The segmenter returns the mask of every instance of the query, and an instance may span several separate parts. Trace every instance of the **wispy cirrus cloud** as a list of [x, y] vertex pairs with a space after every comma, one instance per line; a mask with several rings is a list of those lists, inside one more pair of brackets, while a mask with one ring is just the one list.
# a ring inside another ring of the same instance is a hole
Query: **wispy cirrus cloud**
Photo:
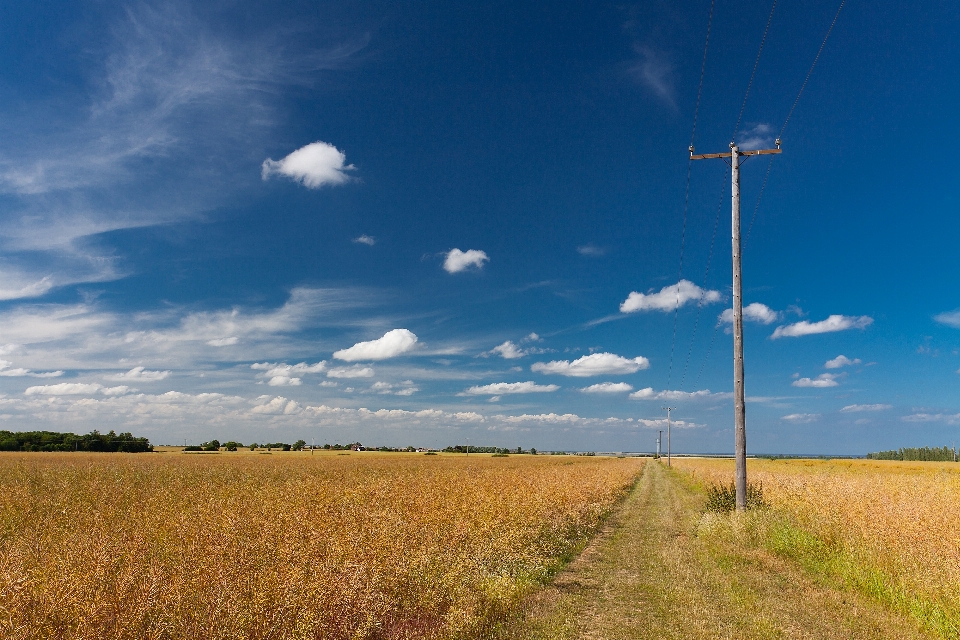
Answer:
[[958, 309], [953, 311], [940, 313], [934, 316], [934, 320], [939, 323], [956, 328], [960, 328], [960, 309]]
[[818, 421], [822, 417], [821, 414], [811, 413], [795, 413], [787, 415], [781, 417], [781, 420], [796, 424], [804, 424]]
[[863, 329], [873, 324], [873, 319], [868, 316], [847, 316], [835, 314], [822, 321], [816, 322], [803, 321], [788, 325], [777, 327], [770, 339], [777, 339], [783, 337], [799, 337], [855, 329]]
[[847, 405], [840, 409], [840, 412], [846, 413], [869, 412], [884, 411], [894, 408], [889, 404], [854, 404], [852, 405]]
[[662, 53], [649, 46], [637, 45], [635, 51], [639, 58], [630, 68], [630, 74], [662, 102], [666, 105], [676, 109], [674, 82], [674, 67]]
[[633, 399], [648, 400], [710, 400], [729, 399], [733, 397], [733, 394], [729, 392], [712, 392], [708, 389], [689, 392], [677, 390], [669, 390], [655, 391], [652, 387], [647, 387], [631, 393], [629, 397]]

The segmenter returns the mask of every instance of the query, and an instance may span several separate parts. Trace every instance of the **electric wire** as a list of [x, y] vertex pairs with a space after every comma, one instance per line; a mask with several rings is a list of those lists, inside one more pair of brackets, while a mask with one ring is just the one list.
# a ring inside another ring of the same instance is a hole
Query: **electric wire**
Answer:
[[707, 290], [707, 283], [711, 267], [715, 243], [722, 207], [725, 181], [721, 181], [721, 186], [718, 198], [718, 203], [714, 226], [704, 276], [702, 282], [702, 287], [700, 297], [698, 304], [696, 317], [680, 384], [678, 388], [681, 392], [684, 388], [684, 384], [692, 354], [704, 300]]
[[821, 45], [809, 70], [794, 102], [781, 129], [779, 136], [782, 139], [783, 134], [790, 119], [809, 80], [836, 23], [842, 9], [846, 0], [841, 0], [840, 5], [827, 32]]
[[[680, 284], [683, 273], [683, 262], [689, 200], [692, 164], [692, 159], [688, 159], [684, 203], [678, 278], [677, 287], [677, 297], [672, 336], [670, 361], [668, 369], [667, 388], [669, 388], [672, 375], [672, 368], [674, 357], [680, 299]], [[694, 143], [702, 94], [704, 76], [715, 4], [715, 0], [711, 0], [710, 9], [701, 66], [697, 97], [691, 135], [690, 145], [691, 149]]]
[[[842, 0], [813, 61], [807, 73], [796, 98], [787, 116], [778, 136], [778, 139], [782, 139], [785, 130], [808, 82], [830, 36], [846, 0]], [[749, 239], [755, 222], [762, 197], [769, 178], [773, 163], [774, 156], [771, 155], [757, 199], [749, 227], [744, 242], [744, 249]]]
[[739, 131], [746, 104], [751, 90], [764, 46], [777, 3], [777, 0], [774, 0], [768, 18], [761, 41], [747, 88], [744, 96], [734, 132], [731, 140], [735, 140], [736, 136]]

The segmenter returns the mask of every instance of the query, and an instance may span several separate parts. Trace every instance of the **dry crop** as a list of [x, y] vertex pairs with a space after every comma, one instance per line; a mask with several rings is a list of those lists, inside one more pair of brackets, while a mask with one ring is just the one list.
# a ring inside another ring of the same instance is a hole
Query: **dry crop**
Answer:
[[416, 638], [479, 637], [517, 609], [521, 597], [551, 573], [599, 524], [639, 471], [639, 461], [596, 458], [516, 457], [507, 458], [360, 454], [338, 456], [289, 453], [277, 455], [91, 454], [0, 454], [0, 638]]
[[[828, 558], [828, 572], [910, 614], [945, 637], [960, 637], [960, 508], [960, 465], [950, 462], [905, 462], [854, 460], [748, 460], [749, 481], [763, 483], [764, 499], [801, 531], [810, 534], [809, 539], [792, 532], [793, 539], [774, 541], [774, 545], [786, 545], [791, 552], [807, 550], [822, 567]], [[729, 483], [733, 474], [733, 460], [676, 459], [673, 464], [706, 482]]]

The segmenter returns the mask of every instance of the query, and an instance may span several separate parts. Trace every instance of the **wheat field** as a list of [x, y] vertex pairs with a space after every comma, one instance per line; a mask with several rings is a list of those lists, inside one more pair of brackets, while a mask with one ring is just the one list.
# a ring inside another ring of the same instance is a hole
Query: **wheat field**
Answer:
[[349, 455], [290, 453], [268, 455], [82, 454], [0, 454], [0, 638], [311, 638], [322, 639], [479, 637], [516, 612], [522, 597], [538, 585], [598, 527], [603, 517], [629, 489], [643, 462], [633, 459], [516, 456], [507, 458], [362, 453]]
[[[946, 637], [958, 637], [960, 618], [960, 465], [950, 462], [908, 462], [861, 460], [774, 460], [750, 459], [747, 466], [750, 483], [762, 483], [764, 500], [777, 511], [788, 515], [795, 525], [814, 536], [814, 541], [823, 547], [811, 547], [813, 552], [831, 557], [833, 573], [926, 623]], [[733, 460], [676, 458], [673, 465], [708, 483], [730, 483], [733, 478]]]

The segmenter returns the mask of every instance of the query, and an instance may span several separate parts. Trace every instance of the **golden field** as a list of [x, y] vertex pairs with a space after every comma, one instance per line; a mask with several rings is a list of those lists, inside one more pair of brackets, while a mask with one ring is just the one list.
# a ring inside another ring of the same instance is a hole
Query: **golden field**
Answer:
[[[771, 460], [749, 459], [747, 465], [749, 482], [762, 483], [764, 499], [776, 512], [788, 516], [791, 525], [812, 536], [806, 537], [780, 529], [772, 545], [815, 564], [818, 568], [916, 618], [945, 637], [960, 637], [960, 464], [949, 462], [907, 462], [860, 460]], [[728, 459], [675, 458], [673, 465], [705, 482], [732, 483], [734, 462]]]
[[633, 459], [516, 456], [507, 458], [361, 453], [302, 453], [191, 455], [171, 452], [162, 454], [0, 454], [0, 638], [413, 638], [480, 637], [517, 611], [522, 596], [542, 582], [597, 528], [603, 517], [629, 489], [643, 463]]

